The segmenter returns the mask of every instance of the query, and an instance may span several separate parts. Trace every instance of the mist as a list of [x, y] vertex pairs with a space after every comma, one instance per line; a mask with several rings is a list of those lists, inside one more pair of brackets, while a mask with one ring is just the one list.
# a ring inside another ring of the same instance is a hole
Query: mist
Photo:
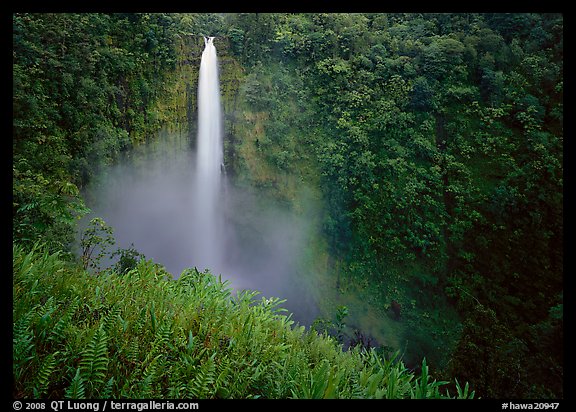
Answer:
[[[220, 224], [209, 239], [204, 239], [200, 232], [203, 223], [195, 176], [195, 158], [190, 136], [182, 133], [162, 131], [157, 138], [127, 153], [116, 165], [108, 167], [85, 191], [85, 199], [92, 212], [86, 221], [95, 216], [103, 218], [113, 229], [117, 247], [126, 249], [132, 246], [146, 257], [162, 265], [176, 278], [186, 269], [195, 267], [200, 271], [207, 269], [216, 276], [221, 275], [223, 280], [228, 280], [234, 290], [247, 289], [258, 290], [266, 297], [276, 297], [287, 300], [282, 306], [293, 313], [293, 320], [308, 326], [320, 313], [309, 290], [301, 262], [313, 229], [308, 217], [315, 212], [311, 203], [297, 213], [252, 187], [237, 187], [230, 179], [223, 178], [221, 201], [214, 213], [220, 216]], [[217, 250], [207, 254], [205, 248], [207, 240]]]

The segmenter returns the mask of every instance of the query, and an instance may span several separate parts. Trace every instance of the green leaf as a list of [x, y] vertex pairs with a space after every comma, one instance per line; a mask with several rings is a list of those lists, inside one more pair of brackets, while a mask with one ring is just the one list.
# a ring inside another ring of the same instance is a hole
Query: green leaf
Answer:
[[76, 373], [69, 386], [66, 390], [64, 396], [67, 399], [85, 399], [85, 391], [84, 382], [81, 373], [80, 368], [76, 368]]

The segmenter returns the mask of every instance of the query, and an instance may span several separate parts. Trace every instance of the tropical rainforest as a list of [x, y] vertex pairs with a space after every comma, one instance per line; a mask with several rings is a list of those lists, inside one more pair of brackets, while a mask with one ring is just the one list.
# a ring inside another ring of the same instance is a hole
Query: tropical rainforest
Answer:
[[[549, 13], [17, 13], [13, 15], [13, 98], [12, 227], [13, 249], [13, 397], [21, 398], [563, 398], [563, 14]], [[155, 138], [162, 127], [196, 129], [198, 72], [205, 36], [214, 36], [219, 55], [226, 169], [237, 183], [257, 187], [293, 210], [300, 206], [299, 187], [312, 187], [322, 205], [319, 239], [310, 246], [309, 260], [326, 269], [329, 290], [370, 290], [368, 302], [385, 315], [406, 326], [403, 337], [409, 355], [374, 342], [360, 330], [348, 341], [341, 339], [349, 308], [340, 305], [333, 316], [307, 327], [294, 322], [278, 297], [259, 298], [257, 291], [235, 291], [218, 275], [189, 268], [174, 280], [159, 263], [131, 249], [117, 249], [118, 264], [105, 268], [98, 267], [99, 251], [112, 244], [112, 228], [96, 217], [76, 249], [78, 221], [89, 212], [82, 190], [118, 157]]]

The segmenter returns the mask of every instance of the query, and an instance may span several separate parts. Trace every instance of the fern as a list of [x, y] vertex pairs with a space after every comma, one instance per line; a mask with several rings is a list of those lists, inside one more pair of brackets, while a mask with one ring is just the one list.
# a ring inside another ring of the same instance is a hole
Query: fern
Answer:
[[87, 382], [90, 384], [92, 390], [92, 394], [95, 394], [96, 389], [101, 385], [103, 385], [106, 375], [108, 362], [107, 349], [108, 338], [102, 326], [95, 333], [83, 355], [80, 366]]
[[341, 383], [346, 381], [343, 378], [345, 374], [345, 369], [340, 369], [335, 365], [329, 372], [328, 377], [328, 381], [322, 397], [325, 399], [331, 399], [343, 397], [345, 388]]
[[324, 360], [313, 369], [308, 371], [308, 375], [300, 385], [297, 390], [293, 391], [293, 395], [295, 398], [314, 399], [319, 399], [323, 398], [325, 393], [328, 388], [329, 381], [330, 367], [328, 361]]
[[141, 357], [142, 345], [142, 336], [146, 321], [146, 309], [144, 306], [139, 313], [139, 315], [136, 320], [132, 322], [132, 326], [129, 333], [130, 339], [128, 342], [128, 347], [126, 351], [127, 359], [133, 364], [139, 363], [142, 361]]
[[168, 388], [168, 396], [166, 397], [173, 399], [184, 398], [186, 393], [187, 389], [186, 383], [181, 380], [180, 377], [173, 377], [175, 378], [175, 382]]
[[148, 352], [142, 364], [144, 368], [144, 372], [146, 375], [146, 370], [156, 363], [160, 357], [163, 357], [166, 351], [166, 346], [168, 346], [172, 333], [170, 324], [166, 323], [162, 323], [156, 332], [154, 340], [151, 348]]
[[52, 321], [52, 314], [58, 309], [59, 305], [55, 303], [52, 295], [46, 302], [43, 307], [44, 312], [36, 324], [37, 336], [41, 342], [46, 340], [52, 329], [50, 326]]
[[56, 323], [52, 329], [48, 337], [48, 342], [60, 342], [64, 341], [66, 337], [65, 332], [66, 328], [70, 325], [74, 314], [79, 305], [79, 300], [76, 296], [73, 301], [69, 305], [65, 312], [62, 316]]
[[217, 369], [218, 371], [218, 375], [214, 382], [214, 393], [219, 397], [226, 398], [229, 396], [229, 392], [226, 387], [228, 382], [228, 376], [232, 371], [231, 364], [228, 358], [223, 358], [220, 362]]
[[48, 388], [50, 382], [50, 378], [56, 367], [57, 363], [56, 356], [59, 352], [58, 351], [48, 355], [43, 361], [36, 375], [34, 387], [33, 392], [35, 398], [39, 398], [45, 394]]
[[37, 259], [37, 255], [35, 253], [38, 245], [34, 245], [33, 249], [29, 253], [25, 254], [23, 253], [24, 251], [23, 247], [14, 243], [13, 246], [13, 272], [14, 278], [28, 280], [29, 278], [33, 278], [34, 272], [34, 259]]
[[[383, 379], [385, 374], [384, 370], [381, 369], [376, 371], [372, 371], [366, 383], [365, 391], [364, 396], [367, 398], [377, 398], [375, 399], [381, 398], [383, 394], [380, 388]], [[394, 382], [391, 384], [394, 385]]]
[[101, 397], [104, 398], [111, 398], [113, 393], [113, 389], [115, 381], [114, 382], [114, 377], [111, 377], [107, 382], [102, 393]]
[[215, 370], [216, 370], [214, 361], [215, 353], [210, 357], [197, 369], [194, 377], [189, 383], [187, 387], [188, 391], [188, 396], [194, 398], [207, 398], [212, 393], [211, 389], [214, 382]]
[[151, 303], [151, 306], [149, 310], [150, 311], [151, 325], [152, 333], [155, 334], [156, 332], [156, 319], [154, 302], [153, 300]]
[[37, 307], [34, 307], [14, 323], [13, 330], [13, 353], [14, 371], [16, 376], [20, 365], [28, 362], [34, 358], [34, 342], [33, 344], [34, 336], [31, 325], [36, 314]]
[[[356, 350], [344, 352], [335, 340], [294, 324], [277, 309], [281, 301], [274, 299], [255, 300], [256, 291], [240, 291], [232, 297], [225, 284], [208, 274], [191, 271], [180, 281], [158, 279], [155, 266], [143, 265], [122, 278], [113, 274], [95, 277], [69, 270], [62, 272], [57, 258], [38, 251], [31, 255], [18, 250], [14, 257], [13, 356], [14, 393], [19, 397], [35, 397], [50, 396], [72, 398], [111, 397], [143, 398], [242, 398], [255, 397], [278, 398], [366, 398], [451, 397], [440, 393], [438, 388], [445, 383], [432, 380], [425, 360], [419, 377], [405, 368], [398, 355], [386, 360], [374, 350], [361, 352]], [[458, 398], [474, 397], [472, 389], [456, 382], [455, 393]], [[67, 372], [65, 380], [56, 375], [60, 367]], [[93, 314], [102, 316], [95, 321]]]
[[138, 339], [134, 338], [133, 339], [129, 341], [128, 346], [126, 350], [126, 354], [127, 358], [132, 364], [136, 364], [140, 359], [140, 347], [141, 343]]
[[415, 394], [415, 398], [419, 399], [426, 398], [428, 390], [428, 369], [425, 357], [422, 362], [421, 375], [417, 382], [416, 387]]
[[109, 310], [107, 314], [104, 317], [102, 321], [102, 326], [107, 335], [110, 336], [112, 331], [112, 329], [115, 325], [115, 323], [120, 321], [121, 320], [121, 316], [120, 315], [121, 311], [119, 307], [113, 307], [113, 308]]
[[85, 392], [84, 382], [81, 374], [80, 368], [76, 368], [76, 373], [69, 386], [65, 391], [64, 397], [67, 399], [86, 399]]
[[389, 371], [388, 376], [387, 382], [386, 393], [385, 397], [388, 399], [396, 399], [402, 397], [402, 389], [400, 384], [401, 380], [400, 381], [401, 373], [398, 367], [394, 367]]
[[172, 325], [168, 322], [162, 322], [158, 328], [155, 334], [155, 339], [153, 344], [155, 348], [162, 348], [170, 344], [170, 342], [172, 335]]
[[162, 355], [156, 355], [147, 365], [143, 372], [143, 379], [141, 384], [139, 392], [139, 397], [148, 398], [154, 397], [153, 385], [159, 376], [158, 371], [162, 367], [159, 367], [158, 361]]
[[[171, 375], [170, 366], [166, 368], [166, 360], [173, 349], [171, 342], [173, 334], [172, 327], [170, 322], [163, 322], [159, 324], [156, 322], [156, 332], [149, 348], [144, 353], [146, 354], [143, 360], [142, 347], [142, 337], [139, 339], [133, 339], [127, 346], [126, 353], [128, 360], [139, 366], [130, 372], [132, 377], [140, 379], [140, 384], [136, 386], [137, 392], [136, 396], [141, 397], [153, 397], [159, 395], [155, 392], [162, 389], [157, 385], [162, 375]], [[173, 393], [176, 389], [172, 388]], [[142, 323], [141, 327], [145, 326]]]

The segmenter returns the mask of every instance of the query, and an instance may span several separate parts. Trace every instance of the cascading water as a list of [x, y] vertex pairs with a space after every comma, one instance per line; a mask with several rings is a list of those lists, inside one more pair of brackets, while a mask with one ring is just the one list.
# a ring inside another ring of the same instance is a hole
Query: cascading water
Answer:
[[219, 83], [219, 70], [216, 49], [213, 43], [214, 37], [205, 37], [205, 48], [202, 54], [199, 76], [198, 91], [198, 124], [196, 170], [196, 194], [194, 202], [196, 229], [195, 236], [197, 240], [193, 254], [196, 258], [195, 266], [205, 268], [218, 269], [222, 262], [222, 238], [223, 225], [221, 209], [221, 204], [223, 157], [222, 126]]

